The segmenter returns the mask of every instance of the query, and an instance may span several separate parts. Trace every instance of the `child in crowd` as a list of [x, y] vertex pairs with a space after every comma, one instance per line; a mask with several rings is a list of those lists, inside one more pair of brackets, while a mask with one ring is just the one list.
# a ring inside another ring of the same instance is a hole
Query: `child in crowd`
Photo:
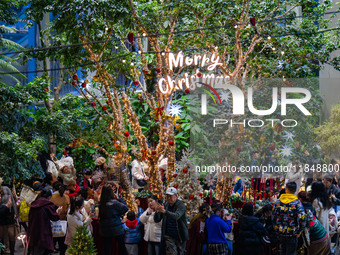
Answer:
[[138, 245], [141, 240], [142, 235], [141, 232], [141, 228], [142, 224], [136, 216], [135, 212], [131, 211], [130, 210], [127, 214], [127, 219], [124, 224], [125, 234], [125, 244], [128, 255], [138, 255]]

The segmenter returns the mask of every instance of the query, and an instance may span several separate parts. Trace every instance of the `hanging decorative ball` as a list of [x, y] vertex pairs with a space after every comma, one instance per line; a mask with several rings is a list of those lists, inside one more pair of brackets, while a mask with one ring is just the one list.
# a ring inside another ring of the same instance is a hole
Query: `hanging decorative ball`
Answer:
[[124, 135], [127, 139], [130, 135], [130, 133], [129, 132], [125, 132]]
[[194, 198], [194, 196], [192, 195], [188, 197], [190, 198], [188, 199], [193, 200]]
[[135, 79], [134, 84], [136, 87], [139, 83], [139, 81], [137, 80], [136, 81]]
[[196, 75], [198, 78], [202, 77], [202, 73], [198, 72], [197, 71]]
[[156, 150], [152, 150], [151, 153], [152, 155], [156, 155], [157, 154]]
[[64, 150], [63, 153], [63, 155], [66, 155], [64, 156], [68, 155], [68, 152]]
[[50, 91], [49, 90], [49, 88], [45, 87], [44, 90], [46, 92]]
[[270, 150], [274, 151], [275, 149], [275, 144], [273, 144], [270, 146]]
[[94, 107], [96, 106], [96, 103], [95, 102], [91, 102], [91, 106]]
[[193, 186], [189, 185], [187, 186], [190, 188]]
[[190, 89], [188, 88], [187, 88], [184, 90], [185, 94], [189, 94], [190, 93]]
[[174, 141], [169, 141], [169, 146], [174, 146]]
[[74, 81], [72, 81], [72, 85], [75, 86], [77, 85], [77, 83], [74, 79]]
[[173, 186], [175, 187], [173, 188], [176, 188], [177, 190], [178, 186], [177, 184]]
[[120, 141], [118, 139], [116, 142], [117, 145], [120, 145]]
[[109, 100], [106, 100], [106, 104], [109, 104]]
[[237, 152], [241, 152], [242, 150], [242, 148], [241, 147], [237, 147], [236, 150]]
[[183, 173], [187, 173], [188, 171], [187, 167], [186, 169], [185, 167], [183, 170]]
[[158, 74], [161, 73], [161, 68], [157, 68], [156, 71]]
[[73, 80], [78, 80], [78, 76], [77, 75], [73, 75], [72, 79], [73, 77]]
[[199, 192], [201, 193], [199, 193], [200, 197], [203, 197], [203, 193]]
[[177, 174], [174, 174], [173, 177], [176, 178], [177, 176]]
[[86, 87], [86, 83], [84, 81], [81, 86], [84, 88]]
[[103, 106], [102, 109], [103, 111], [107, 111], [107, 107], [105, 106]]
[[149, 72], [146, 70], [142, 70], [143, 74], [147, 74]]

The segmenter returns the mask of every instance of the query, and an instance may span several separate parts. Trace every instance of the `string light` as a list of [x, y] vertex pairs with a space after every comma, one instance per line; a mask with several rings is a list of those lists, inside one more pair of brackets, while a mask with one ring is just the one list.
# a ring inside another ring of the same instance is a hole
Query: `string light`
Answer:
[[271, 49], [274, 51], [277, 49], [274, 47]]
[[138, 54], [141, 54], [143, 52], [140, 50], [139, 49]]
[[285, 52], [283, 51], [281, 51], [281, 55], [284, 55]]
[[115, 46], [116, 51], [119, 47], [117, 46]]
[[132, 62], [129, 64], [132, 66], [134, 66], [134, 63]]
[[271, 40], [271, 36], [268, 36], [267, 39], [270, 40]]
[[147, 36], [146, 35], [146, 33], [143, 33], [143, 37]]
[[127, 61], [124, 59], [121, 61], [124, 63]]

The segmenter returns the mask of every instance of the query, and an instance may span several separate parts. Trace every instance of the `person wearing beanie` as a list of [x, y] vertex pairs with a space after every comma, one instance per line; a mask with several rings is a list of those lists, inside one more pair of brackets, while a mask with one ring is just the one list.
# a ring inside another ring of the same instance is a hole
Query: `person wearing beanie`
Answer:
[[239, 220], [239, 233], [238, 238], [236, 242], [236, 247], [237, 249], [236, 254], [242, 255], [257, 254], [264, 254], [264, 246], [263, 237], [267, 237], [267, 232], [263, 225], [260, 222], [259, 218], [253, 216], [254, 212], [254, 207], [252, 203], [245, 203], [242, 209], [242, 215]]
[[213, 213], [206, 221], [207, 236], [208, 250], [208, 254], [212, 254], [227, 255], [228, 253], [228, 247], [227, 240], [224, 233], [230, 233], [232, 230], [232, 224], [231, 220], [232, 216], [231, 214], [227, 215], [224, 215], [223, 220], [220, 216], [222, 206], [217, 200], [211, 205], [211, 209]]
[[124, 224], [125, 234], [125, 245], [128, 255], [138, 255], [138, 245], [140, 242], [142, 238], [141, 230], [142, 224], [136, 217], [136, 215], [133, 211], [129, 211], [127, 214], [127, 219]]

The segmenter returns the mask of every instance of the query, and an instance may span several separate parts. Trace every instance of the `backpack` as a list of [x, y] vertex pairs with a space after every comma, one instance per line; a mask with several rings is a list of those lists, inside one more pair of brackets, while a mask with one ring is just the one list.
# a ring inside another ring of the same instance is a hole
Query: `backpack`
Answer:
[[20, 204], [19, 213], [20, 218], [22, 222], [27, 222], [28, 220], [30, 207], [28, 205], [24, 199]]

